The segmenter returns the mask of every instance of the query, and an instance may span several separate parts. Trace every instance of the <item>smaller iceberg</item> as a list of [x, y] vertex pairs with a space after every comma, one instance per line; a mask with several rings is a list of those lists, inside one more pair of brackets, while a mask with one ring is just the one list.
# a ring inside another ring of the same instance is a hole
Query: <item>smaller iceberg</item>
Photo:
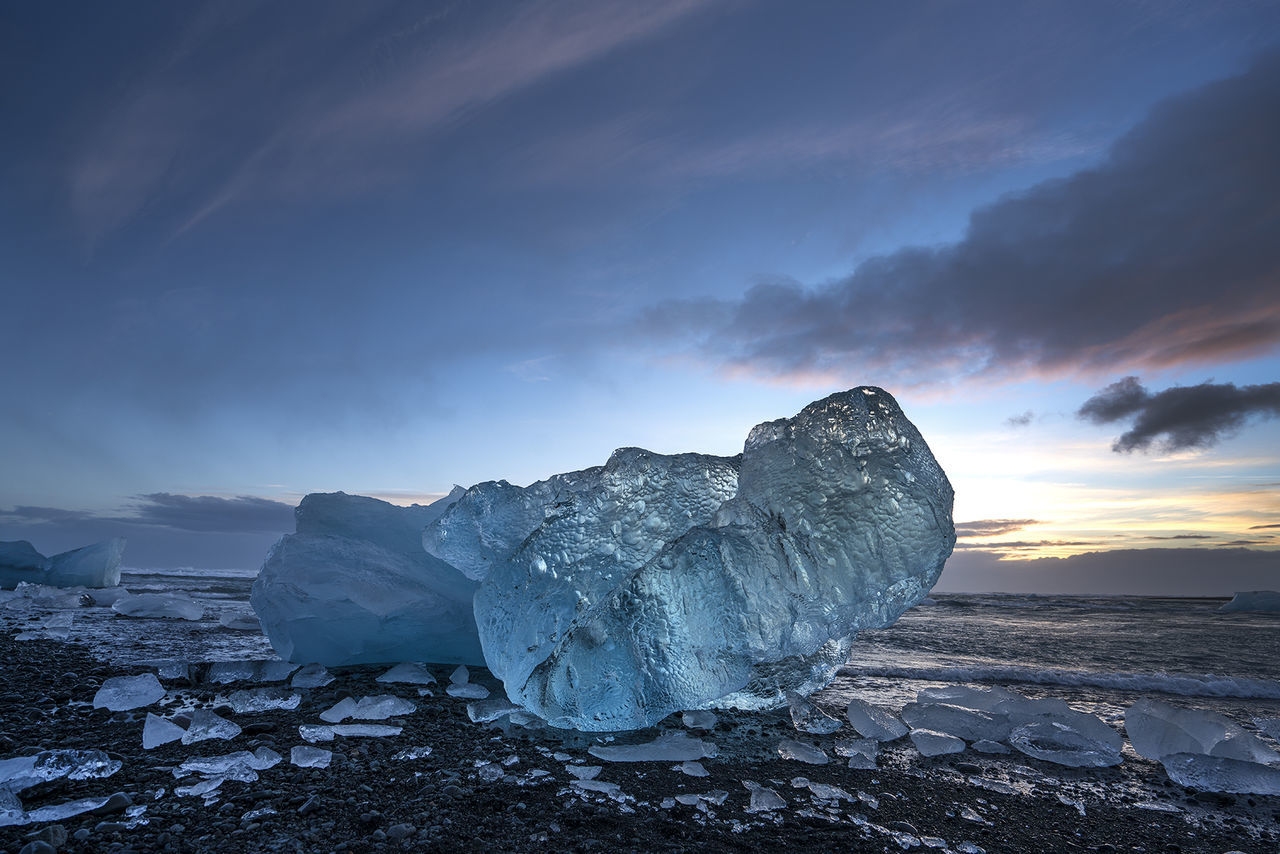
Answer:
[[124, 538], [116, 538], [62, 553], [46, 558], [26, 540], [0, 542], [0, 589], [14, 589], [22, 582], [58, 587], [80, 587], [102, 588], [119, 586], [120, 564], [126, 542]]
[[1280, 591], [1242, 591], [1234, 594], [1232, 600], [1219, 608], [1219, 612], [1249, 612], [1280, 613]]

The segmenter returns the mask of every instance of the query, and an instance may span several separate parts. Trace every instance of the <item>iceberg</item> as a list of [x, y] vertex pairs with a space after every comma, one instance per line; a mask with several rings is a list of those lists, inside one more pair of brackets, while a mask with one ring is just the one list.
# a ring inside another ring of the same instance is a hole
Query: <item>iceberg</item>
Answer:
[[1280, 613], [1280, 591], [1243, 591], [1235, 593], [1231, 601], [1218, 608], [1222, 612], [1251, 612]]
[[251, 590], [251, 602], [266, 635], [282, 659], [330, 666], [415, 661], [484, 663], [471, 606], [476, 584], [452, 566], [422, 549], [422, 532], [462, 494], [457, 490], [448, 497], [429, 505], [401, 507], [372, 498], [338, 493], [306, 495], [296, 510], [296, 533], [283, 537], [270, 552]]
[[22, 582], [59, 587], [81, 587], [102, 588], [119, 586], [120, 563], [126, 543], [125, 538], [115, 538], [45, 558], [27, 540], [0, 542], [0, 589], [13, 589]]
[[425, 550], [481, 583], [475, 595], [475, 615], [485, 660], [512, 700], [559, 727], [591, 731], [634, 729], [652, 725], [674, 711], [709, 707], [772, 708], [785, 704], [789, 693], [807, 696], [828, 683], [847, 656], [857, 630], [888, 626], [929, 592], [955, 544], [952, 488], [919, 433], [886, 391], [864, 386], [814, 402], [795, 416], [754, 427], [739, 457], [682, 454], [666, 456], [631, 447], [615, 452], [604, 466], [551, 478], [523, 490], [500, 481], [472, 486], [422, 534]]

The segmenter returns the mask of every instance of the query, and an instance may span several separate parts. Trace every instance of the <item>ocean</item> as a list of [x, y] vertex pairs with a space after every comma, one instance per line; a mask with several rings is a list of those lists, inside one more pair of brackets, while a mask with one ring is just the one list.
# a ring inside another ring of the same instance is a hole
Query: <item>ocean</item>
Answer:
[[[1280, 717], [1280, 615], [1218, 611], [1225, 599], [979, 594], [937, 594], [911, 610], [890, 628], [860, 633], [848, 663], [817, 701], [839, 707], [854, 697], [900, 709], [924, 687], [954, 684], [1007, 687], [1031, 697], [1057, 697], [1114, 724], [1127, 706], [1143, 695], [1225, 714], [1250, 728], [1253, 717]], [[0, 621], [11, 631], [24, 631], [35, 637], [52, 634], [83, 642], [101, 659], [117, 665], [176, 660], [225, 661], [274, 658], [274, 652], [260, 631], [228, 628], [221, 622], [252, 615], [248, 594], [257, 570], [124, 570], [121, 585], [133, 593], [183, 593], [206, 607], [202, 620], [124, 618], [103, 605], [80, 607], [73, 597], [52, 601], [10, 596], [0, 599]]]

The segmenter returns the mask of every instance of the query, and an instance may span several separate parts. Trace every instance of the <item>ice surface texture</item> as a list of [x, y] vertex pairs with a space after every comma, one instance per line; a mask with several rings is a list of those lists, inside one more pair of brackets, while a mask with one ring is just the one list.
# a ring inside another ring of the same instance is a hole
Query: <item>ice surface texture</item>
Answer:
[[0, 542], [0, 589], [13, 589], [21, 582], [61, 587], [83, 586], [96, 588], [113, 587], [119, 585], [120, 573], [119, 566], [126, 542], [123, 538], [116, 538], [44, 558], [28, 541]]
[[456, 495], [426, 506], [399, 507], [373, 498], [334, 493], [306, 495], [296, 512], [296, 533], [284, 537], [274, 546], [252, 588], [251, 601], [264, 630], [280, 657], [286, 660], [336, 665], [420, 660], [479, 663], [483, 661], [471, 608], [476, 584], [421, 547], [422, 530], [445, 510]]
[[605, 466], [555, 477], [522, 490], [504, 483], [483, 483], [467, 491], [422, 537], [426, 550], [482, 582], [475, 597], [475, 612], [486, 661], [514, 701], [561, 727], [598, 731], [640, 728], [674, 711], [719, 706], [762, 708], [785, 704], [788, 691], [805, 696], [829, 682], [859, 629], [887, 626], [928, 593], [954, 546], [951, 486], [920, 435], [886, 391], [864, 386], [813, 403], [795, 417], [761, 424], [751, 431], [740, 458], [692, 454], [665, 456], [633, 448], [616, 451]]

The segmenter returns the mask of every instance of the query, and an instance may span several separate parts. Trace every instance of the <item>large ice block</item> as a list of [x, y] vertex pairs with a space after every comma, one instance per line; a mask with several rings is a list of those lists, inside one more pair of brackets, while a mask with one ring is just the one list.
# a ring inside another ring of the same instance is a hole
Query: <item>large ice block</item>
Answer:
[[647, 727], [673, 711], [723, 705], [757, 709], [784, 704], [788, 692], [805, 695], [825, 685], [845, 658], [857, 630], [887, 626], [929, 592], [954, 545], [951, 486], [922, 438], [887, 391], [863, 386], [816, 402], [793, 418], [760, 424], [751, 431], [740, 459], [688, 454], [665, 456], [637, 449], [618, 450], [605, 466], [542, 482], [532, 493], [503, 483], [473, 487], [423, 535], [425, 547], [481, 582], [474, 604], [486, 661], [511, 698], [555, 725], [593, 731]]
[[13, 589], [21, 582], [59, 587], [73, 587], [78, 586], [100, 588], [118, 586], [120, 577], [120, 563], [126, 542], [124, 538], [115, 538], [45, 558], [27, 541], [0, 542], [0, 589]]
[[252, 588], [251, 601], [265, 633], [282, 659], [336, 665], [406, 661], [483, 662], [471, 606], [476, 584], [443, 561], [424, 552], [421, 542], [423, 528], [441, 515], [457, 494], [427, 506], [400, 507], [372, 498], [334, 493], [306, 495], [297, 510], [297, 533], [285, 536], [273, 547]]

